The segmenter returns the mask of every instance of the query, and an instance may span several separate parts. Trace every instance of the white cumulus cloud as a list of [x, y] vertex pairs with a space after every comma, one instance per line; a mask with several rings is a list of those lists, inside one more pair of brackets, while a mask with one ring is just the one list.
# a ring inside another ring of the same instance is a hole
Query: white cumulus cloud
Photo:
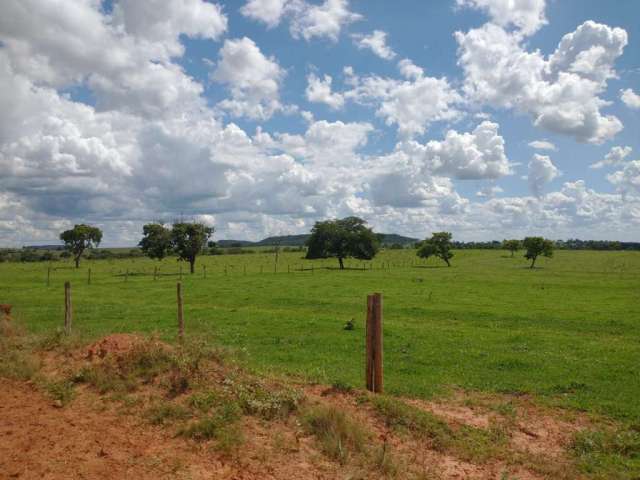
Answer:
[[222, 101], [219, 106], [237, 116], [245, 116], [258, 119], [267, 119], [283, 107], [280, 101], [280, 84], [285, 75], [284, 71], [278, 64], [274, 57], [266, 57], [252, 39], [245, 37], [241, 39], [226, 40], [219, 53], [219, 61], [216, 69], [212, 74], [212, 79], [216, 81], [227, 85], [231, 93], [231, 99]]
[[552, 181], [561, 174], [555, 165], [551, 161], [550, 157], [538, 154], [534, 154], [533, 158], [528, 165], [528, 181], [531, 192], [537, 197], [542, 196], [544, 186]]
[[326, 74], [322, 79], [312, 73], [307, 77], [308, 85], [305, 93], [308, 101], [316, 103], [323, 103], [334, 109], [341, 109], [344, 104], [344, 98], [342, 94], [336, 92], [332, 92], [332, 77]]
[[380, 30], [374, 30], [371, 34], [367, 35], [363, 34], [353, 34], [352, 38], [356, 46], [360, 49], [369, 49], [376, 55], [381, 58], [387, 60], [392, 60], [396, 55], [394, 51], [387, 44], [387, 33]]
[[615, 136], [624, 127], [619, 119], [612, 115], [603, 114], [601, 110], [610, 103], [600, 98], [607, 86], [607, 80], [615, 76], [614, 62], [622, 53], [628, 41], [626, 31], [587, 20], [574, 31], [564, 36], [555, 52], [546, 58], [538, 51], [529, 52], [525, 50], [522, 37], [490, 22], [466, 33], [456, 32], [455, 36], [459, 45], [459, 65], [463, 68], [465, 76], [464, 90], [468, 98], [475, 103], [510, 109], [529, 114], [536, 126], [554, 132], [571, 136], [579, 141], [599, 144]]
[[625, 89], [620, 91], [620, 97], [623, 103], [628, 107], [634, 109], [640, 109], [640, 95], [636, 94], [633, 90], [629, 88], [630, 89]]
[[632, 147], [626, 146], [625, 147], [619, 146], [613, 146], [610, 150], [606, 155], [604, 159], [591, 165], [590, 168], [594, 169], [598, 169], [607, 166], [618, 166], [624, 164], [625, 158], [632, 152]]
[[486, 11], [489, 15], [494, 23], [504, 27], [509, 26], [513, 26], [520, 30], [524, 35], [530, 35], [547, 23], [545, 15], [545, 0], [456, 0], [457, 5], [467, 7], [476, 8]]

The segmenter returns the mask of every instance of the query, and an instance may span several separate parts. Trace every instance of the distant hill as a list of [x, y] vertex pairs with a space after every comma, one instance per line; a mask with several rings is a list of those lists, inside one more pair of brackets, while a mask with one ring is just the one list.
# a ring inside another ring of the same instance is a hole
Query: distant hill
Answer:
[[[234, 247], [265, 246], [304, 246], [310, 235], [308, 234], [296, 235], [271, 236], [256, 242], [252, 242], [243, 240], [220, 240], [216, 242], [218, 246], [223, 248]], [[395, 234], [379, 234], [381, 238], [381, 244], [386, 245], [399, 244], [404, 246], [415, 243], [418, 239]]]

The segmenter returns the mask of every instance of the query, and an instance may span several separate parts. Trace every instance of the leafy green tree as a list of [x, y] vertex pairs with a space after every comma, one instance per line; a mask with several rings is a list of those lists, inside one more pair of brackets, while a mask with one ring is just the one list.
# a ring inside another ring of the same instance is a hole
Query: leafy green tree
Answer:
[[308, 248], [306, 258], [310, 259], [325, 258], [338, 258], [340, 269], [344, 269], [344, 259], [351, 257], [362, 260], [371, 260], [379, 250], [379, 243], [378, 239], [371, 229], [367, 227], [365, 221], [357, 217], [348, 217], [346, 218], [316, 222], [307, 243]]
[[451, 250], [452, 246], [452, 234], [449, 232], [437, 232], [432, 234], [431, 238], [427, 239], [420, 244], [417, 251], [417, 256], [427, 259], [432, 256], [438, 257], [439, 258], [446, 262], [447, 266], [451, 267], [450, 260], [454, 255]]
[[514, 239], [510, 239], [512, 240], [504, 240], [502, 243], [502, 248], [511, 252], [511, 257], [514, 257], [515, 252], [516, 252], [522, 248], [522, 243], [520, 240]]
[[214, 231], [213, 227], [208, 227], [202, 223], [190, 222], [177, 222], [172, 225], [171, 236], [173, 248], [177, 254], [179, 260], [188, 261], [190, 265], [190, 273], [194, 274], [196, 257], [202, 253]]
[[153, 259], [161, 260], [170, 254], [172, 247], [172, 235], [171, 230], [167, 228], [161, 223], [150, 223], [143, 226], [143, 237], [139, 244], [143, 253]]
[[85, 250], [96, 247], [99, 245], [102, 239], [102, 232], [99, 228], [84, 224], [78, 224], [72, 229], [64, 231], [60, 234], [60, 238], [64, 243], [64, 247], [74, 258], [76, 268], [79, 268], [80, 259]]
[[526, 251], [524, 256], [532, 262], [529, 268], [533, 269], [537, 258], [541, 255], [551, 258], [553, 255], [554, 244], [551, 240], [545, 239], [542, 237], [528, 237], [523, 240], [523, 245]]

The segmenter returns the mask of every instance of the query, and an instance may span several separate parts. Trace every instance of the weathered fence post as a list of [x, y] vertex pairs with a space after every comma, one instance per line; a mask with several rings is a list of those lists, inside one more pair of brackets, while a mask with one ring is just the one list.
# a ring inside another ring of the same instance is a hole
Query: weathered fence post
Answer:
[[72, 312], [71, 289], [71, 285], [69, 281], [64, 283], [65, 301], [65, 307], [64, 328], [65, 334], [69, 335], [71, 331], [72, 319]]
[[184, 338], [184, 324], [183, 307], [182, 284], [181, 282], [177, 282], [177, 311], [178, 329], [178, 333], [179, 341], [182, 342]]
[[91, 268], [88, 269], [87, 284], [90, 285], [91, 283]]
[[48, 267], [47, 270], [47, 274], [46, 285], [49, 286], [50, 284], [50, 275], [51, 267]]
[[126, 269], [125, 276], [125, 282], [128, 282], [129, 271], [130, 270]]
[[366, 386], [367, 390], [377, 393], [383, 393], [383, 360], [382, 315], [382, 296], [379, 292], [367, 296], [366, 348]]
[[207, 279], [205, 278], [207, 278], [206, 269], [206, 265], [203, 265], [203, 278]]
[[154, 268], [154, 281], [157, 280], [157, 272], [158, 268], [156, 265]]

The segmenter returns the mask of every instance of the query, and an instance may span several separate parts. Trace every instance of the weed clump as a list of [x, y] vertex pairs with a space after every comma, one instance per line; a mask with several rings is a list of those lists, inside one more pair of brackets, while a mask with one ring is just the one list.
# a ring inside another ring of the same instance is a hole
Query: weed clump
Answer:
[[215, 440], [218, 448], [224, 451], [229, 451], [241, 444], [243, 440], [242, 433], [239, 423], [243, 412], [237, 403], [229, 399], [229, 400], [217, 403], [213, 407], [206, 416], [202, 417], [180, 429], [178, 434], [185, 437], [200, 441], [207, 440]]

